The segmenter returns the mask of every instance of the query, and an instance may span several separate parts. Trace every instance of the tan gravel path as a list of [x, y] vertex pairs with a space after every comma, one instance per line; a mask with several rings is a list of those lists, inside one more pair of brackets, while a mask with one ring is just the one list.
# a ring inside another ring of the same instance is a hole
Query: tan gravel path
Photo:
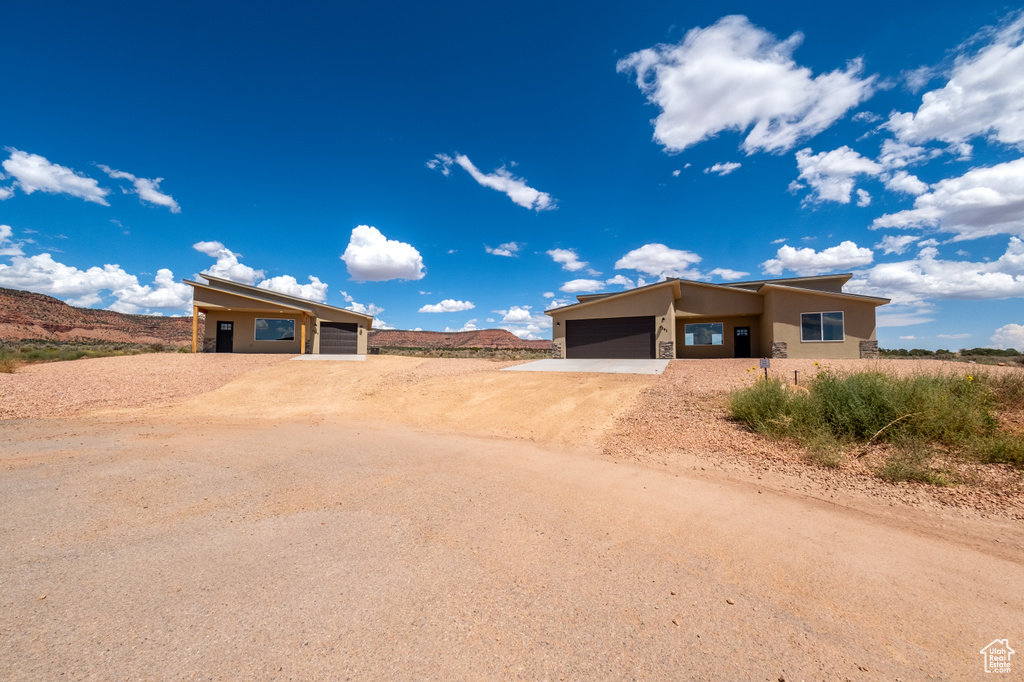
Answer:
[[360, 423], [315, 424], [290, 421], [240, 426], [204, 424], [190, 418], [163, 424], [96, 419], [9, 422], [0, 449], [0, 678], [5, 679], [551, 679], [909, 680], [981, 678], [981, 648], [996, 637], [1024, 641], [1024, 572], [1019, 543], [1008, 554], [997, 545], [969, 545], [975, 523], [965, 519], [941, 537], [799, 496], [778, 494], [707, 471], [677, 476], [572, 450]]

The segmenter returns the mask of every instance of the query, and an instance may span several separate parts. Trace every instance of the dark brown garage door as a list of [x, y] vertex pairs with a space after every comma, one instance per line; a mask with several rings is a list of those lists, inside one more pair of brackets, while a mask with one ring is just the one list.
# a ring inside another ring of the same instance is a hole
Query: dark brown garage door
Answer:
[[320, 354], [356, 354], [358, 349], [358, 325], [354, 323], [320, 322]]
[[601, 358], [624, 359], [653, 359], [655, 355], [655, 319], [652, 315], [643, 317], [610, 318], [583, 320], [567, 320], [566, 325], [566, 358], [591, 359]]

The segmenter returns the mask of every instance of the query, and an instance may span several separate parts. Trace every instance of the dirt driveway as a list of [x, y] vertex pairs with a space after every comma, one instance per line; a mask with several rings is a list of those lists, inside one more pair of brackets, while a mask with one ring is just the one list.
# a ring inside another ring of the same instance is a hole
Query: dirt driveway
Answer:
[[0, 677], [7, 679], [71, 678], [462, 679], [981, 679], [981, 649], [995, 638], [1024, 642], [1024, 536], [1018, 523], [969, 515], [837, 500], [788, 489], [769, 475], [693, 455], [639, 465], [601, 452], [601, 443], [661, 379], [654, 377], [539, 375], [497, 372], [495, 363], [381, 358], [381, 363], [278, 363], [243, 371], [216, 390], [125, 409], [107, 402], [104, 413], [0, 422]]

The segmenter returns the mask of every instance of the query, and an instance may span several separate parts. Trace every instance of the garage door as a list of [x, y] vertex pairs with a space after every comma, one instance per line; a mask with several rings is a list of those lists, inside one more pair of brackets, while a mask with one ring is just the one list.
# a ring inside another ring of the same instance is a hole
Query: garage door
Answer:
[[611, 318], [566, 321], [566, 354], [567, 358], [591, 359], [602, 358], [625, 359], [655, 359], [655, 319], [652, 315], [643, 317]]
[[358, 350], [358, 325], [355, 323], [321, 322], [320, 327], [320, 354], [356, 354]]

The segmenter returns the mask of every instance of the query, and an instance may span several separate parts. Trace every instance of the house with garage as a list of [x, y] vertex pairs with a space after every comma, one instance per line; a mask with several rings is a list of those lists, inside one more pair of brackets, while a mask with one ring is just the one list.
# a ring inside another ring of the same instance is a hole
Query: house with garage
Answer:
[[[207, 352], [311, 354], [367, 354], [368, 331], [372, 328], [372, 316], [231, 281], [203, 273], [204, 282], [182, 280], [193, 287], [193, 352]], [[199, 338], [199, 314], [205, 315], [205, 330], [203, 338]]]
[[853, 274], [846, 274], [739, 282], [722, 284], [671, 278], [661, 282], [617, 293], [580, 295], [577, 303], [546, 311], [552, 319], [553, 337], [552, 355], [556, 358], [648, 358], [677, 359], [774, 357], [779, 358], [877, 358], [876, 307], [889, 303], [889, 299], [845, 293], [843, 287]]

